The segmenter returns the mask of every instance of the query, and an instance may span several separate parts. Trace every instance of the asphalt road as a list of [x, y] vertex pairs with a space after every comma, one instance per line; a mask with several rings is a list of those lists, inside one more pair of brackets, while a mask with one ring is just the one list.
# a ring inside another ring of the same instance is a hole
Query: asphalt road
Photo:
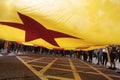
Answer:
[[52, 56], [44, 55], [22, 55], [20, 56], [1, 56], [0, 59], [0, 80], [119, 80], [120, 78], [120, 74], [117, 73], [113, 70], [107, 69], [103, 66], [101, 66], [84, 62], [77, 59], [61, 57]]

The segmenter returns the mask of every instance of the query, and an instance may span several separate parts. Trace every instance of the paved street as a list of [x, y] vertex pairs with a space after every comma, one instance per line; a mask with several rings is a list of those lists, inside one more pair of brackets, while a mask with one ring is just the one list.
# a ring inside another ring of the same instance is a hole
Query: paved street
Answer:
[[24, 65], [14, 56], [4, 56], [0, 57], [0, 80], [38, 80], [40, 79], [36, 76]]
[[28, 55], [10, 56], [1, 56], [0, 59], [0, 80], [119, 80], [120, 78], [120, 74], [117, 73], [113, 70], [106, 69], [105, 67], [93, 64], [87, 63], [77, 59], [67, 58], [63, 57], [59, 57], [44, 55], [35, 55], [31, 54], [33, 55]]

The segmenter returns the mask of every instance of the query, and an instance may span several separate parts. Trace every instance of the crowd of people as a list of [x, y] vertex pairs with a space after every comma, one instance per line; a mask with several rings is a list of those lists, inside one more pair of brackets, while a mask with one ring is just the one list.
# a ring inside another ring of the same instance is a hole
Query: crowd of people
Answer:
[[49, 49], [42, 47], [34, 45], [36, 46], [34, 46], [24, 45], [20, 43], [11, 41], [0, 40], [0, 53], [5, 50], [6, 50], [6, 53], [11, 53], [11, 52], [15, 54], [19, 53], [18, 52], [24, 53], [28, 53], [43, 54], [55, 56], [68, 57], [82, 60], [88, 62], [92, 63], [93, 62], [93, 58], [97, 60], [97, 64], [99, 65], [103, 65], [106, 66], [108, 62], [108, 61], [110, 57], [110, 65], [109, 69], [111, 69], [115, 70], [116, 68], [115, 62], [118, 61], [120, 64], [120, 46], [118, 45], [113, 45], [106, 47], [108, 48], [103, 48], [92, 50], [87, 51], [79, 50], [61, 50], [53, 49]]

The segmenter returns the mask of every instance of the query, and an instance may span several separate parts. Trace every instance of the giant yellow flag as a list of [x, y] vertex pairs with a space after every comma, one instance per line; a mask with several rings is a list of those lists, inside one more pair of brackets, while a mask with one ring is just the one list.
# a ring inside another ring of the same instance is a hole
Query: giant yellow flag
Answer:
[[96, 48], [95, 44], [96, 45], [102, 45], [100, 46], [96, 46], [98, 47], [97, 48], [105, 45], [112, 44], [120, 44], [120, 37], [119, 39], [120, 31], [119, 33], [120, 25], [120, 1], [118, 0], [0, 0], [0, 38], [2, 39], [21, 42], [25, 42], [33, 44], [37, 44], [43, 46], [45, 46], [51, 48], [61, 48], [72, 49], [76, 49], [80, 47], [85, 47], [87, 50], [87, 48], [92, 49]]

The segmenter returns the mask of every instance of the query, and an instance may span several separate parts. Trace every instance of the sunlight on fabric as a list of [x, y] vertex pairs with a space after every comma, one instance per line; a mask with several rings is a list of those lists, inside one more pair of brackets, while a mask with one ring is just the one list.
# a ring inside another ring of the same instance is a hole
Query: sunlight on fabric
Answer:
[[41, 45], [42, 46], [53, 48], [58, 48], [75, 49], [79, 47], [89, 46], [89, 49], [94, 49], [102, 46], [97, 46], [97, 47], [94, 45], [102, 45], [103, 47], [110, 44], [120, 44], [120, 36], [119, 38], [120, 32], [120, 0], [14, 0], [1, 0], [0, 3], [0, 39], [5, 39], [5, 40], [22, 42]]

